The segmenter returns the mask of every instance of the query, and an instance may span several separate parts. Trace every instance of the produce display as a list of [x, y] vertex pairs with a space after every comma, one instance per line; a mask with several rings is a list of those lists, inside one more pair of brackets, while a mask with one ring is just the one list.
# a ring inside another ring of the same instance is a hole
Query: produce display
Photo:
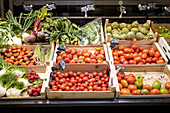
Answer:
[[4, 56], [4, 60], [10, 63], [11, 64], [17, 65], [20, 66], [26, 66], [41, 65], [45, 65], [45, 61], [49, 59], [50, 58], [51, 50], [41, 47], [41, 45], [38, 45], [36, 46], [34, 51], [31, 49], [27, 49], [26, 47], [18, 46], [13, 46], [10, 48], [5, 50], [5, 52], [2, 52], [1, 55]]
[[120, 24], [116, 22], [113, 22], [110, 26], [109, 24], [106, 28], [107, 33], [111, 34], [111, 39], [129, 40], [146, 40], [153, 39], [155, 35], [152, 31], [150, 27], [150, 24], [146, 23], [142, 24], [140, 24], [136, 21], [135, 20], [132, 24], [120, 23]]
[[59, 72], [53, 73], [51, 75], [50, 90], [53, 91], [110, 91], [109, 80], [106, 69], [104, 72], [98, 72], [100, 73], [95, 72], [91, 73], [87, 72], [82, 73], [80, 72], [75, 72], [71, 71], [64, 73]]
[[170, 38], [170, 30], [167, 28], [159, 26], [156, 26], [156, 29], [161, 36], [162, 34], [162, 37], [166, 38]]
[[147, 74], [146, 73], [140, 74], [135, 74], [129, 73], [131, 74], [126, 74], [123, 72], [118, 72], [117, 74], [117, 78], [120, 91], [120, 94], [123, 95], [169, 95], [170, 91], [170, 85], [169, 78], [164, 74], [159, 76], [157, 72], [155, 73], [151, 72]]
[[19, 68], [17, 66], [9, 64], [8, 62], [4, 61], [2, 57], [1, 56], [0, 69], [0, 97], [21, 97], [36, 96], [40, 95], [40, 93], [42, 85], [43, 80], [41, 79], [40, 78], [38, 74], [34, 71], [32, 71], [28, 73], [27, 72], [25, 69]]
[[8, 62], [13, 65], [14, 63], [14, 65], [25, 66], [31, 66], [35, 64], [35, 61], [33, 59], [34, 51], [30, 49], [28, 49], [28, 51], [26, 47], [18, 46], [13, 46], [10, 48], [5, 50], [5, 52], [1, 54], [4, 56], [4, 60]]
[[64, 51], [58, 54], [56, 59], [56, 63], [58, 63], [62, 60], [63, 60], [67, 63], [106, 63], [105, 52], [102, 48], [98, 47], [96, 47], [94, 52], [93, 53], [85, 49], [81, 50], [74, 48], [68, 48]]
[[126, 48], [122, 45], [119, 45], [118, 49], [114, 49], [114, 51], [112, 48], [112, 53], [114, 61], [114, 64], [132, 65], [136, 65], [151, 64], [164, 64], [165, 61], [164, 60], [159, 51], [158, 51], [154, 48], [147, 49], [142, 47], [138, 47], [136, 44], [132, 44], [130, 48]]

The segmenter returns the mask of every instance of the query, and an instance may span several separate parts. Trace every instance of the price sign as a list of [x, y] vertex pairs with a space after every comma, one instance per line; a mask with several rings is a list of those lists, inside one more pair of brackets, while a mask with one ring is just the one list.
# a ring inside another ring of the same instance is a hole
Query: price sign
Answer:
[[63, 71], [67, 65], [65, 61], [63, 59], [62, 61], [58, 63], [59, 69], [61, 69]]
[[112, 39], [111, 42], [111, 46], [109, 47], [114, 48], [114, 46], [119, 44], [119, 39]]

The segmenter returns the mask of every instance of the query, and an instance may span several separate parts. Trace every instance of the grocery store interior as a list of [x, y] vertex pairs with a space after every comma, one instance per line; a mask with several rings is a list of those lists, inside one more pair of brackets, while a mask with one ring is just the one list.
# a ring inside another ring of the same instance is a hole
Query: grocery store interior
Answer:
[[123, 112], [137, 112], [141, 113], [146, 112], [170, 112], [169, 106], [170, 104], [170, 0], [0, 0], [0, 111], [3, 113], [22, 113], [73, 112]]

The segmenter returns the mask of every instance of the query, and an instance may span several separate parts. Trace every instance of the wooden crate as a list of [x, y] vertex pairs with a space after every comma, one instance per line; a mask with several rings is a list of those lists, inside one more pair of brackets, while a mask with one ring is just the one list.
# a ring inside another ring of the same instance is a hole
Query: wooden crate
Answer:
[[[126, 40], [119, 40], [119, 44], [125, 45], [128, 44], [134, 44], [132, 43], [139, 44], [152, 44], [157, 41], [158, 35], [158, 34], [154, 27], [153, 22], [152, 22], [149, 20], [147, 20], [147, 22], [150, 26], [151, 27], [150, 30], [152, 32], [155, 34], [154, 38], [149, 40], [138, 40], [134, 41]], [[112, 41], [111, 40], [111, 35], [108, 34], [106, 30], [106, 27], [112, 24], [110, 22], [109, 24], [109, 19], [106, 19], [105, 25], [104, 28], [105, 41], [108, 42]]]
[[[80, 45], [83, 46], [88, 47], [88, 46], [92, 47], [90, 46], [103, 46], [101, 45], [105, 43], [105, 42], [103, 29], [102, 22], [100, 23], [101, 25], [101, 37], [100, 41], [101, 39], [100, 44], [96, 45], [91, 44], [87, 45]], [[81, 46], [79, 45], [64, 45], [67, 46]], [[56, 45], [58, 45], [60, 43], [56, 41]]]
[[[112, 85], [110, 82], [111, 89], [110, 91], [50, 91], [49, 83], [46, 87], [47, 98], [50, 99], [113, 99], [115, 95], [116, 88], [115, 86], [117, 85]], [[80, 66], [73, 66], [69, 65], [64, 69], [66, 70], [62, 71], [60, 70], [61, 73], [64, 73], [70, 71], [76, 72], [78, 71], [82, 72], [82, 73], [87, 71], [88, 72], [90, 73], [95, 72], [101, 72], [107, 69], [110, 69], [106, 67], [108, 66], [102, 67], [104, 66], [97, 66], [97, 67], [92, 65], [90, 66], [85, 67], [87, 68]], [[50, 72], [49, 74], [48, 73], [49, 77], [48, 76], [47, 82], [50, 83]], [[111, 74], [113, 75], [111, 71], [109, 72], [110, 76]], [[111, 82], [113, 81], [109, 81]]]
[[[8, 100], [9, 99], [13, 100], [16, 99], [14, 100], [19, 99], [45, 99], [46, 97], [45, 87], [47, 83], [47, 79], [49, 71], [45, 69], [45, 73], [44, 70], [38, 70], [40, 69], [35, 67], [33, 70], [39, 75], [42, 80], [43, 78], [43, 84], [40, 92], [40, 96], [35, 96], [37, 97], [32, 96], [30, 97], [29, 95], [25, 96], [19, 96], [15, 97], [17, 96], [13, 97], [0, 97], [0, 100]], [[25, 69], [29, 71], [30, 71], [30, 68], [26, 68], [29, 66], [26, 66]]]
[[[41, 45], [42, 47], [51, 49], [51, 52], [50, 59], [46, 61], [46, 65], [40, 65], [26, 66], [18, 66], [24, 68], [25, 68], [30, 71], [31, 70], [37, 68], [38, 69], [37, 72], [42, 72], [43, 70], [44, 74], [46, 70], [46, 66], [49, 65], [50, 61], [54, 60], [53, 59], [54, 54], [55, 44], [53, 43], [50, 44], [52, 45]], [[36, 45], [24, 45], [21, 47], [26, 47], [28, 49], [32, 49], [34, 52]]]
[[[103, 45], [93, 46], [80, 46], [74, 45], [76, 46], [72, 45], [66, 45], [66, 48], [76, 48], [77, 50], [81, 50], [85, 49], [91, 52], [94, 52], [96, 47], [100, 47], [100, 48], [104, 49], [105, 52], [106, 62], [109, 61], [108, 53], [107, 46], [106, 44], [101, 44]], [[74, 66], [75, 64], [76, 66], [83, 65], [88, 65], [86, 66], [93, 65], [97, 65], [95, 64], [99, 65], [103, 65], [104, 66], [108, 64], [106, 63], [101, 64], [95, 63], [90, 63], [80, 64], [74, 63], [76, 64], [68, 63], [66, 64]], [[54, 54], [54, 58], [53, 59], [54, 65], [58, 65], [56, 64], [57, 52], [56, 54], [57, 50], [57, 49], [59, 45], [56, 45]]]
[[[167, 65], [168, 61], [166, 57], [161, 48], [157, 42], [154, 42], [153, 45], [141, 45], [137, 44], [139, 48], [140, 47], [144, 47], [146, 49], [150, 49], [152, 47], [159, 51], [161, 55], [164, 59], [165, 63], [163, 64], [149, 64], [145, 65], [147, 64], [143, 65], [128, 65], [118, 64], [121, 65], [128, 67], [156, 67], [154, 66], [159, 67], [165, 67]], [[109, 56], [109, 60], [114, 64], [114, 61], [111, 48], [110, 47], [110, 42], [107, 43], [107, 44]], [[124, 47], [129, 48], [130, 48], [131, 45], [127, 44], [128, 45], [124, 45]], [[120, 45], [116, 45], [113, 49], [117, 49], [119, 46]]]
[[[126, 74], [126, 73], [129, 74], [129, 73], [136, 74], [141, 74], [141, 75], [145, 73], [146, 75], [146, 76], [151, 74], [159, 76], [161, 75], [165, 75], [169, 77], [169, 82], [170, 80], [170, 72], [167, 66], [165, 67], [148, 67], [150, 68], [146, 67], [137, 67], [133, 68], [129, 67], [123, 70], [119, 70], [122, 71]], [[116, 83], [116, 98], [170, 98], [170, 94], [166, 95], [122, 95], [121, 96], [119, 87], [118, 85], [117, 76], [115, 73], [114, 78], [114, 83]]]

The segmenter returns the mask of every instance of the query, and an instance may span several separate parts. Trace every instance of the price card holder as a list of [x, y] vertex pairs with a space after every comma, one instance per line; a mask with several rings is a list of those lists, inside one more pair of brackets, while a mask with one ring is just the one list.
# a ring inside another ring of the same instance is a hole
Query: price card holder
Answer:
[[67, 65], [67, 64], [63, 59], [62, 61], [58, 63], [58, 67], [54, 67], [50, 68], [53, 70], [51, 71], [60, 70], [61, 69], [63, 71]]
[[116, 71], [116, 75], [118, 73], [120, 69], [126, 69], [126, 66], [124, 66], [118, 65], [117, 67], [118, 69]]
[[64, 45], [59, 45], [57, 49], [59, 51], [55, 52], [58, 54], [62, 52], [62, 51], [66, 51], [64, 50], [66, 49]]
[[110, 47], [113, 48], [114, 48], [115, 45], [119, 45], [119, 39], [113, 39], [112, 38]]

